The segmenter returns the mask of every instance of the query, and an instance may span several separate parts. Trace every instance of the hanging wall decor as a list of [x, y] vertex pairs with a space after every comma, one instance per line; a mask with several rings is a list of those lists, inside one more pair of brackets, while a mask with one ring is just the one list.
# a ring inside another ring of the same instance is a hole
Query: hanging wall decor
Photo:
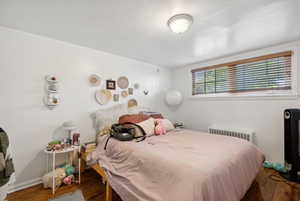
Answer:
[[115, 90], [116, 88], [116, 81], [112, 80], [106, 80], [106, 89], [111, 90]]
[[93, 86], [99, 86], [101, 83], [101, 78], [97, 75], [95, 74], [93, 74], [89, 76], [89, 83]]
[[143, 91], [144, 95], [148, 95], [149, 91], [147, 90], [145, 90]]
[[128, 88], [128, 91], [129, 95], [133, 95], [133, 88]]
[[112, 97], [112, 95], [111, 91], [104, 89], [100, 89], [102, 90], [97, 90], [95, 93], [95, 97], [98, 103], [102, 105], [104, 105], [111, 101]]
[[139, 89], [140, 88], [140, 84], [139, 83], [135, 83], [134, 85], [134, 89]]
[[128, 96], [128, 91], [127, 90], [123, 90], [121, 93], [122, 97], [125, 98]]
[[119, 94], [114, 94], [113, 97], [114, 102], [118, 102], [119, 100]]
[[45, 91], [46, 93], [43, 99], [43, 101], [46, 107], [50, 109], [54, 109], [60, 102], [60, 99], [58, 93], [58, 81], [57, 77], [48, 75], [48, 76], [45, 77], [46, 82], [45, 83]]
[[119, 77], [117, 81], [117, 84], [119, 88], [124, 89], [128, 88], [129, 84], [129, 81], [127, 77], [123, 76], [121, 77]]
[[128, 102], [128, 107], [133, 107], [138, 105], [137, 101], [135, 100], [137, 99], [130, 99]]

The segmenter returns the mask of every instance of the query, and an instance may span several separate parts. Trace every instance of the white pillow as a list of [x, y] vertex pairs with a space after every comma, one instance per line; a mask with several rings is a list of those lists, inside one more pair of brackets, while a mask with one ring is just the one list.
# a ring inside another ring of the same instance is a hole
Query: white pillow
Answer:
[[175, 129], [175, 128], [171, 121], [167, 119], [161, 119], [161, 122], [166, 131], [169, 131]]
[[144, 129], [144, 130], [147, 136], [152, 135], [154, 134], [155, 122], [153, 118], [150, 118], [146, 120], [136, 124], [140, 126]]

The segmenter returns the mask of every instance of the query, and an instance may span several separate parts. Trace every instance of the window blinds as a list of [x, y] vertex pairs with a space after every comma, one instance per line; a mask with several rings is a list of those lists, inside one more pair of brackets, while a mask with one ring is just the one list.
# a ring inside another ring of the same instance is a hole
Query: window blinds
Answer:
[[202, 94], [225, 93], [236, 93], [269, 90], [291, 90], [291, 63], [292, 51], [288, 51], [279, 53], [232, 62], [192, 70], [192, 94], [195, 95]]

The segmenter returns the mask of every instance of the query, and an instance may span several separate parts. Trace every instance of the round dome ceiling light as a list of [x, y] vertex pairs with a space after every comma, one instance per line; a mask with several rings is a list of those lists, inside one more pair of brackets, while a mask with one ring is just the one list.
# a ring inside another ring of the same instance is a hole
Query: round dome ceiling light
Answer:
[[187, 31], [193, 22], [193, 17], [191, 15], [187, 14], [178, 14], [176, 15], [175, 15], [168, 20], [167, 24], [171, 30], [172, 32], [177, 33], [183, 33]]

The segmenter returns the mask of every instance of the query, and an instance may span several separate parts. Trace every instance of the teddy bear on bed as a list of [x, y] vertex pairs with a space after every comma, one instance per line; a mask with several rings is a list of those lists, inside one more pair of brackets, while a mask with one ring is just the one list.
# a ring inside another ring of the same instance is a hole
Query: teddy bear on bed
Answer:
[[155, 119], [155, 130], [154, 128], [155, 133], [154, 131], [155, 135], [157, 135], [166, 134], [166, 130], [163, 125], [162, 120], [163, 119]]

